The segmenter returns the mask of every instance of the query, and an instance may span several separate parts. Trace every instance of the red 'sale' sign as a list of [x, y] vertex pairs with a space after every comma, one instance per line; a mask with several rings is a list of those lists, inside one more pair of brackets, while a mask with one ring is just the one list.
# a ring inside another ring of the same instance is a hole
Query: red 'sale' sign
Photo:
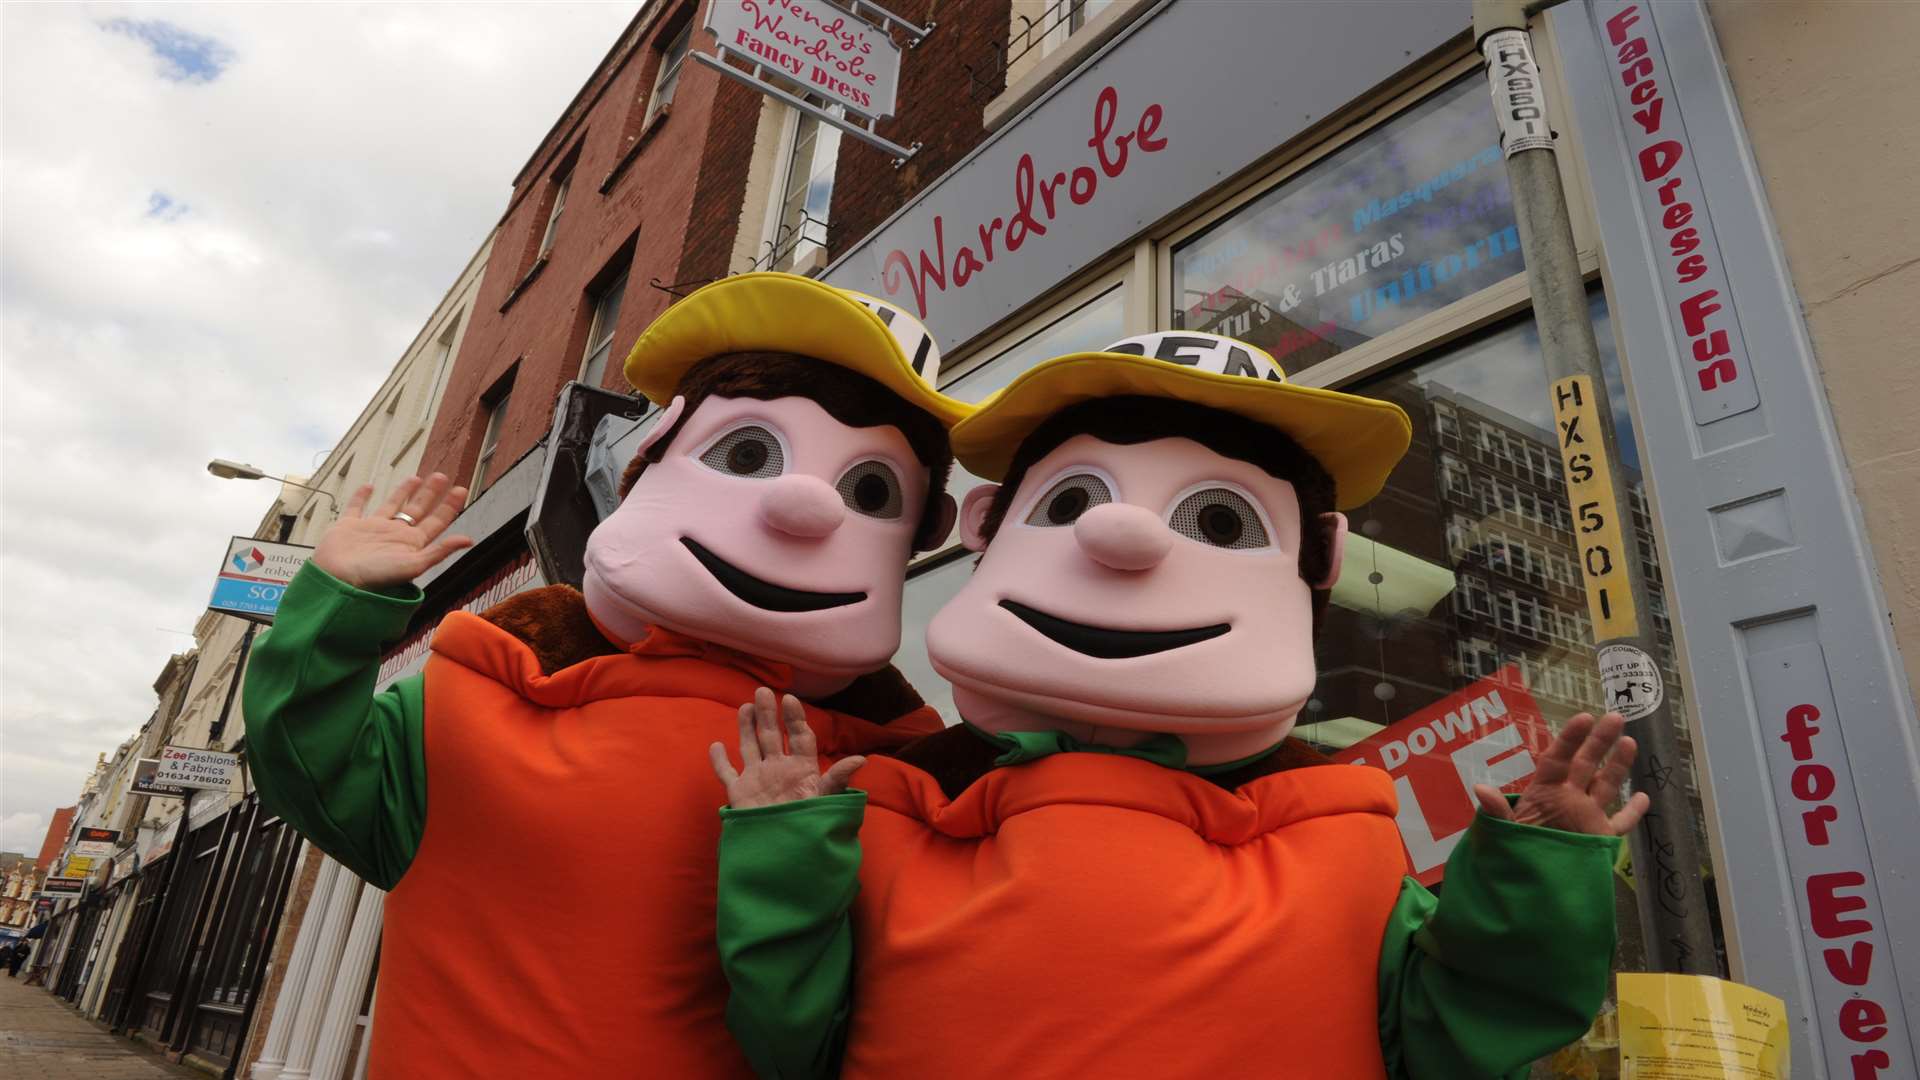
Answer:
[[1493, 675], [1414, 713], [1369, 738], [1332, 755], [1337, 761], [1383, 768], [1394, 778], [1399, 807], [1397, 819], [1413, 877], [1428, 886], [1442, 879], [1446, 858], [1472, 821], [1478, 807], [1471, 789], [1481, 782], [1513, 794], [1523, 789], [1535, 771], [1535, 758], [1551, 744], [1552, 733], [1524, 685], [1518, 669], [1510, 665]]

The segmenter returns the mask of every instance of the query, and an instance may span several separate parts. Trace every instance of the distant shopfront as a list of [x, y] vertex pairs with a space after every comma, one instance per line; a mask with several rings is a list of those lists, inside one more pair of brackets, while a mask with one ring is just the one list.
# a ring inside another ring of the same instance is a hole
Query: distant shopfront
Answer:
[[[1414, 445], [1379, 498], [1351, 513], [1355, 533], [1320, 646], [1321, 682], [1298, 731], [1337, 752], [1468, 688], [1517, 682], [1550, 725], [1604, 705], [1581, 571], [1499, 133], [1464, 3], [1397, 5], [1239, 5], [1172, 1], [1148, 6], [923, 195], [837, 259], [824, 279], [918, 308], [945, 349], [948, 394], [978, 402], [1039, 360], [1152, 330], [1195, 329], [1237, 336], [1267, 348], [1297, 381], [1389, 398], [1413, 417]], [[1800, 822], [1792, 760], [1754, 736], [1798, 707], [1862, 717], [1859, 746], [1898, 737], [1866, 728], [1871, 698], [1852, 691], [1847, 666], [1872, 663], [1874, 649], [1840, 652], [1876, 631], [1873, 597], [1836, 579], [1812, 610], [1772, 588], [1773, 574], [1819, 574], [1848, 543], [1834, 482], [1808, 463], [1836, 460], [1830, 432], [1798, 420], [1824, 407], [1794, 308], [1768, 301], [1784, 279], [1757, 185], [1718, 179], [1745, 176], [1743, 132], [1728, 103], [1704, 8], [1676, 3], [1656, 12], [1599, 2], [1563, 5], [1533, 28], [1553, 100], [1577, 115], [1551, 114], [1634, 513], [1630, 543], [1650, 585], [1659, 672], [1680, 731], [1690, 813], [1708, 838], [1731, 974], [1782, 996], [1812, 1023], [1795, 1028], [1796, 1064], [1836, 1076], [1850, 1053], [1804, 891], [1788, 885], [1828, 866], [1780, 837]], [[952, 705], [925, 659], [924, 625], [966, 579], [972, 563], [956, 544], [915, 564], [899, 663], [952, 722]], [[1912, 883], [1870, 868], [1887, 855], [1852, 812], [1843, 823], [1870, 948], [1892, 952], [1882, 931], [1920, 908]], [[1667, 285], [1696, 247], [1715, 274], [1713, 296], [1682, 312]], [[1733, 312], [1722, 338], [1699, 334], [1710, 354], [1731, 337], [1735, 361], [1700, 354], [1682, 322], [1708, 304]], [[1704, 408], [1707, 375], [1736, 369], [1763, 408]], [[1687, 177], [1688, 223], [1645, 201], [1648, 169]], [[1885, 1042], [1909, 1062], [1890, 959], [1866, 989], [1892, 1016]], [[1868, 820], [1914, 802], [1912, 778], [1861, 799]], [[1791, 690], [1768, 678], [1763, 657], [1827, 667]], [[1622, 885], [1623, 968], [1639, 963], [1631, 894]], [[1661, 94], [1669, 125], [1649, 141], [1645, 107]], [[1827, 544], [1823, 565], [1790, 562], [1807, 543]], [[1848, 759], [1831, 750], [1820, 766], [1844, 772]], [[1772, 464], [1741, 456], [1764, 442]], [[954, 494], [980, 482], [957, 474]]]

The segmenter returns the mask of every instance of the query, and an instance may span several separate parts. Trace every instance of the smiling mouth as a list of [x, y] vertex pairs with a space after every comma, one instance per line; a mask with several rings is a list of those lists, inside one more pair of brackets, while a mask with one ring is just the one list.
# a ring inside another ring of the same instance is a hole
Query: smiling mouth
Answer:
[[1218, 637], [1230, 631], [1230, 625], [1224, 623], [1192, 629], [1165, 631], [1138, 631], [1103, 628], [1072, 622], [1039, 611], [1013, 600], [1004, 599], [998, 604], [1050, 640], [1082, 654], [1105, 659], [1131, 658], [1163, 652]]
[[713, 577], [735, 596], [750, 605], [767, 610], [786, 613], [815, 611], [854, 604], [867, 598], [866, 592], [813, 592], [793, 589], [762, 580], [725, 561], [691, 538], [683, 537], [681, 542]]

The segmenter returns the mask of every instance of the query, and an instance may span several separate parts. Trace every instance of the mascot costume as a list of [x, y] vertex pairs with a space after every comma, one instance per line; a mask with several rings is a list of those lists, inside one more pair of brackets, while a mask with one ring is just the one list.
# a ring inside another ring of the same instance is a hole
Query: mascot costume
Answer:
[[817, 769], [799, 702], [758, 695], [740, 765], [715, 761], [732, 805], [723, 812], [718, 939], [733, 992], [728, 1021], [763, 1077], [1086, 1077], [1483, 1078], [1508, 1075], [1584, 1033], [1604, 997], [1614, 936], [1611, 873], [1620, 838], [1646, 809], [1644, 794], [1610, 816], [1634, 750], [1618, 716], [1570, 721], [1515, 805], [1483, 786], [1477, 820], [1453, 853], [1439, 898], [1408, 877], [1388, 774], [1331, 762], [1289, 732], [1315, 684], [1312, 631], [1339, 571], [1348, 508], [1373, 499], [1410, 442], [1407, 417], [1392, 403], [1288, 384], [1271, 357], [1238, 341], [1202, 334], [1165, 332], [1051, 360], [1025, 373], [953, 429], [955, 453], [968, 470], [1003, 483], [971, 491], [960, 514], [964, 543], [983, 554], [968, 584], [932, 619], [926, 641], [964, 723], [864, 765], [847, 792]]
[[953, 524], [948, 429], [967, 409], [933, 391], [938, 351], [921, 325], [893, 306], [787, 274], [747, 274], [710, 285], [670, 308], [638, 340], [624, 368], [630, 383], [664, 408], [622, 481], [623, 504], [590, 535], [583, 592], [557, 585], [521, 594], [479, 615], [452, 612], [439, 625], [424, 672], [374, 694], [382, 647], [402, 634], [422, 596], [410, 581], [469, 540], [444, 535], [464, 495], [442, 476], [405, 482], [372, 514], [363, 488], [286, 591], [274, 629], [256, 644], [245, 684], [248, 748], [263, 802], [387, 898], [371, 1076], [750, 1077], [723, 1019], [728, 995], [713, 943], [718, 801], [699, 751], [739, 729], [738, 704], [766, 685], [807, 698], [803, 722], [827, 758], [894, 746], [941, 726], [887, 662], [898, 647], [904, 569], [912, 552], [944, 539]]

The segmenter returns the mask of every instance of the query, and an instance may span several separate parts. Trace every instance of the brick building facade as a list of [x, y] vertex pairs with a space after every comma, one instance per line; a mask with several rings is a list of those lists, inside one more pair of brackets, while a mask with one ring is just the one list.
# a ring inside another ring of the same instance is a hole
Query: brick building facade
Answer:
[[[793, 110], [690, 59], [692, 51], [712, 52], [712, 35], [702, 29], [706, 0], [683, 0], [644, 7], [516, 176], [482, 291], [425, 454], [423, 470], [444, 472], [480, 492], [546, 435], [560, 389], [572, 379], [624, 391], [619, 363], [641, 330], [687, 289], [725, 275], [768, 265], [763, 202], [768, 189], [783, 186], [793, 134], [781, 135], [781, 119]], [[903, 52], [898, 116], [878, 128], [884, 137], [923, 148], [899, 169], [887, 153], [850, 137], [839, 138], [833, 169], [815, 168], [833, 184], [825, 250], [829, 257], [859, 239], [983, 139], [982, 108], [999, 89], [998, 58], [1008, 23], [1008, 0], [952, 5], [918, 0], [895, 8], [904, 19], [940, 17], [924, 46]]]

